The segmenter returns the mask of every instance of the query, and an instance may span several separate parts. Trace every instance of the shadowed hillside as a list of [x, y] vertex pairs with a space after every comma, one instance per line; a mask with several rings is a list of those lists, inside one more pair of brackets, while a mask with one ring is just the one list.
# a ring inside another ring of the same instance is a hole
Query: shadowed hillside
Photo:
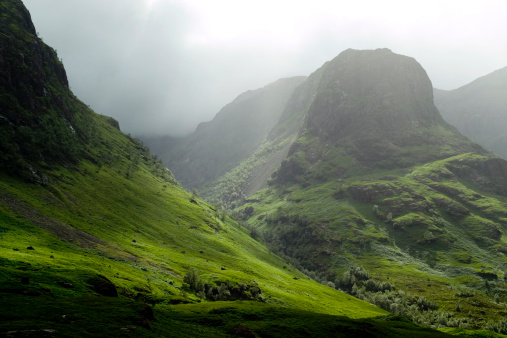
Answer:
[[461, 132], [472, 140], [478, 143], [487, 149], [493, 151], [505, 159], [507, 159], [507, 136], [505, 132], [507, 125], [507, 98], [505, 94], [507, 87], [507, 67], [489, 74], [455, 90], [447, 91], [436, 89], [434, 90], [435, 98], [435, 103], [445, 119], [450, 123], [457, 127]]

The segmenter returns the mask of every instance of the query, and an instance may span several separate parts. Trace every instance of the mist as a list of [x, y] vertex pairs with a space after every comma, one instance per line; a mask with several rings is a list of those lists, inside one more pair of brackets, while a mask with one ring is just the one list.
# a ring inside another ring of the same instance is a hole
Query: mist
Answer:
[[405, 2], [401, 1], [360, 1], [352, 3], [325, 1], [247, 1], [107, 0], [24, 0], [41, 38], [57, 51], [65, 66], [72, 91], [98, 113], [111, 116], [118, 120], [123, 131], [137, 135], [184, 135], [192, 132], [198, 123], [209, 120], [224, 106], [244, 91], [261, 87], [280, 78], [309, 74], [347, 48], [362, 49], [390, 48], [393, 52], [415, 57], [426, 70], [435, 88], [454, 89], [506, 65], [507, 47], [503, 14], [507, 6], [503, 1], [468, 2], [444, 1]]

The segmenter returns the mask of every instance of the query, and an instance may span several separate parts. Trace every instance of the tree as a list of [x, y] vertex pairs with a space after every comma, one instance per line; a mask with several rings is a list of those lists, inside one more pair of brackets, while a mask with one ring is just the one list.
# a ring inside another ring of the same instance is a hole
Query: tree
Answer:
[[199, 271], [194, 268], [190, 268], [186, 273], [184, 277], [183, 281], [189, 285], [191, 289], [196, 290], [199, 285], [201, 281], [199, 275]]

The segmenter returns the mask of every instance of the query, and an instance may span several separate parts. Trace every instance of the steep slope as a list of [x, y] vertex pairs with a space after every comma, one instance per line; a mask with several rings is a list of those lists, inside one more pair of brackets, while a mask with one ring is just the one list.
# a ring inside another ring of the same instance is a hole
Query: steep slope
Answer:
[[43, 43], [36, 35], [35, 29], [26, 10], [12, 7], [9, 2], [2, 1], [2, 19], [0, 23], [0, 94], [0, 168], [16, 174], [28, 180], [39, 181], [43, 179], [38, 172], [44, 162], [75, 163], [87, 152], [81, 144], [91, 141], [95, 132], [90, 115], [86, 113], [87, 107], [78, 101], [69, 90], [66, 73], [54, 50]]
[[221, 204], [228, 208], [233, 208], [237, 204], [242, 202], [256, 192], [266, 187], [271, 176], [285, 159], [303, 124], [308, 110], [317, 91], [320, 80], [325, 69], [325, 65], [312, 74], [300, 85], [295, 89], [286, 104], [278, 120], [272, 127], [264, 141], [251, 156], [246, 159], [239, 165], [218, 178], [206, 184], [202, 189], [202, 196], [207, 200], [216, 204]]
[[[487, 323], [482, 319], [501, 320], [506, 293], [505, 270], [507, 262], [504, 251], [507, 227], [506, 219], [507, 162], [492, 155], [467, 139], [443, 120], [433, 103], [431, 83], [422, 67], [413, 59], [382, 49], [371, 51], [347, 50], [323, 66], [317, 90], [307, 110], [304, 124], [280, 168], [275, 172], [268, 188], [250, 197], [243, 206], [236, 208], [237, 214], [258, 231], [271, 249], [317, 280], [326, 283], [331, 280], [338, 287], [395, 313], [402, 314], [427, 325], [476, 328], [487, 327], [506, 333], [505, 322]], [[405, 305], [408, 300], [404, 298], [407, 292], [436, 301], [436, 305], [421, 306], [418, 311]], [[438, 307], [440, 312], [424, 312]], [[398, 291], [390, 291], [394, 284]]]
[[[3, 125], [10, 134], [4, 139], [0, 175], [0, 336], [125, 336], [129, 337], [152, 336], [204, 337], [241, 336], [319, 336], [335, 333], [344, 336], [363, 333], [370, 336], [397, 335], [442, 336], [439, 332], [418, 327], [399, 317], [385, 316], [385, 311], [310, 280], [248, 235], [248, 231], [222, 212], [184, 191], [174, 180], [169, 171], [136, 140], [123, 134], [114, 120], [96, 114], [73, 96], [65, 82], [54, 71], [64, 72], [53, 51], [35, 36], [28, 12], [19, 0], [1, 0], [0, 36], [8, 41], [2, 44], [2, 69], [11, 77], [0, 86]], [[52, 154], [40, 137], [62, 144], [72, 138], [76, 144]], [[59, 89], [48, 96], [36, 94], [37, 87]], [[75, 126], [84, 121], [91, 132], [88, 136]], [[51, 123], [41, 126], [47, 115]], [[12, 167], [6, 158], [17, 160]], [[23, 51], [24, 58], [15, 58]]]
[[194, 133], [187, 137], [181, 138], [142, 138], [174, 173], [177, 179], [187, 188], [198, 188], [222, 175], [236, 166], [243, 160], [249, 157], [262, 143], [273, 126], [278, 120], [288, 99], [296, 87], [304, 81], [305, 77], [295, 77], [277, 81], [259, 89], [243, 93], [232, 102], [227, 105], [210, 121], [199, 125]]
[[444, 118], [450, 123], [457, 127], [463, 134], [484, 147], [493, 151], [505, 159], [507, 159], [507, 137], [505, 133], [507, 126], [507, 97], [504, 95], [507, 87], [507, 67], [505, 67], [478, 79], [466, 85], [454, 90], [446, 91], [434, 89], [435, 103]]

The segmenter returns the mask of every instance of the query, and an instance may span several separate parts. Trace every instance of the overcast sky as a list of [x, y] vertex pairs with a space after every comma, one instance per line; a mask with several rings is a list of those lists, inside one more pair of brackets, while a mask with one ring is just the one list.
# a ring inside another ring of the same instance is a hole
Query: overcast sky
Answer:
[[426, 70], [435, 88], [454, 89], [495, 70], [507, 66], [507, 1], [450, 1], [444, 0], [406, 1], [374, 0], [368, 1], [282, 0], [22, 0], [30, 11], [37, 30], [46, 43], [56, 49], [65, 66], [72, 91], [97, 112], [117, 118], [124, 132], [135, 134], [163, 134], [180, 135], [192, 132], [199, 122], [210, 120], [222, 107], [244, 91], [261, 87], [280, 78], [309, 74], [347, 48], [362, 49], [388, 48], [397, 53], [414, 57]]

